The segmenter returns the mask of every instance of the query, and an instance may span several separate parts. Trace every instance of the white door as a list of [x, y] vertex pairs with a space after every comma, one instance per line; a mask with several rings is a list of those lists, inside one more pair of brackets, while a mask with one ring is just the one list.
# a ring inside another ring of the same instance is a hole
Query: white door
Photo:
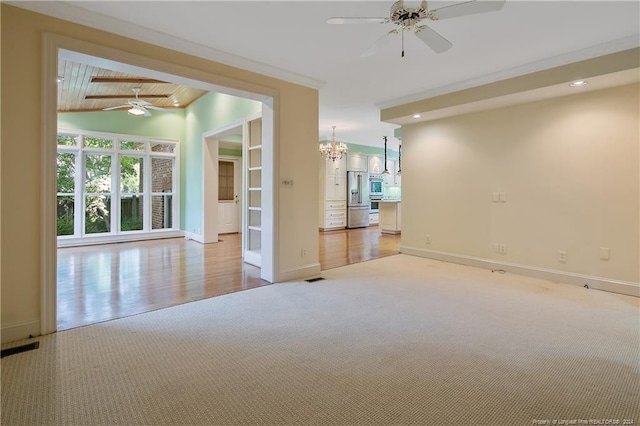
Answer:
[[240, 229], [240, 172], [238, 159], [224, 159], [220, 158], [218, 164], [218, 234], [233, 233], [238, 233]]

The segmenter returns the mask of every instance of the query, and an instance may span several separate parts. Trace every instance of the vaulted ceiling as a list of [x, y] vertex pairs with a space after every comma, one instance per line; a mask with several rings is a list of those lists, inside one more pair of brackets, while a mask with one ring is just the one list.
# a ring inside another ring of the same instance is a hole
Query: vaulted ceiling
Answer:
[[152, 103], [157, 106], [165, 108], [185, 107], [206, 93], [206, 91], [182, 85], [174, 84], [151, 78], [129, 74], [97, 67], [82, 63], [61, 59], [58, 64], [58, 75], [59, 79], [58, 88], [58, 112], [97, 111], [124, 104], [129, 99], [135, 98], [134, 88], [140, 88], [139, 98]]

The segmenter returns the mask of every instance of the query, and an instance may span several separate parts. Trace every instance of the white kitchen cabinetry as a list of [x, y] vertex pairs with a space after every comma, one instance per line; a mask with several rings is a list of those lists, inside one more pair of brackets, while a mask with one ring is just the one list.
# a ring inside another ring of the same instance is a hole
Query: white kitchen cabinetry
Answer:
[[384, 183], [385, 186], [394, 186], [395, 184], [395, 179], [396, 173], [395, 166], [395, 162], [394, 160], [390, 160], [388, 159], [386, 163], [387, 169], [389, 173], [390, 174], [387, 174], [383, 175]]
[[369, 173], [380, 174], [384, 171], [384, 162], [382, 157], [374, 155], [370, 155], [369, 157], [368, 155], [368, 171]]
[[381, 201], [379, 204], [379, 216], [381, 232], [384, 233], [397, 234], [401, 233], [401, 202], [397, 201]]
[[356, 153], [350, 154], [350, 152], [347, 156], [347, 171], [355, 171], [368, 172], [368, 157], [363, 154]]
[[319, 212], [319, 229], [324, 230], [342, 229], [346, 227], [346, 169], [347, 159], [344, 158], [336, 161], [320, 159], [320, 189]]
[[384, 176], [384, 182], [385, 186], [401, 186], [401, 175], [397, 174], [398, 163], [397, 160], [391, 160], [387, 159], [387, 167], [389, 174]]

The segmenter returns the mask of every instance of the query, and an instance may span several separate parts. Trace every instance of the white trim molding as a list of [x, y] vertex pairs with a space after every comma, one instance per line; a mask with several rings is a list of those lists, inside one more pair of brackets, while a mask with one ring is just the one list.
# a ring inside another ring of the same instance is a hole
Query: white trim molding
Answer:
[[556, 56], [532, 62], [519, 66], [442, 86], [375, 104], [378, 109], [382, 110], [410, 103], [475, 87], [553, 68], [618, 52], [638, 47], [638, 35], [620, 39]]
[[319, 89], [325, 85], [324, 81], [236, 55], [190, 41], [158, 31], [85, 9], [67, 2], [57, 1], [6, 1], [10, 5], [75, 23], [80, 23], [93, 28], [195, 56], [282, 80], [314, 89]]
[[297, 281], [312, 278], [319, 277], [321, 273], [321, 267], [320, 263], [314, 263], [280, 272], [280, 278], [278, 282]]
[[13, 342], [27, 338], [28, 335], [33, 337], [41, 335], [41, 325], [40, 320], [34, 320], [25, 322], [9, 324], [3, 324], [0, 332], [1, 336], [1, 343]]
[[204, 239], [202, 235], [186, 231], [184, 231], [184, 238], [187, 240], [191, 240], [204, 244]]
[[66, 247], [83, 246], [114, 243], [139, 241], [160, 239], [173, 238], [177, 238], [185, 236], [185, 232], [180, 230], [156, 230], [158, 231], [144, 232], [135, 232], [113, 235], [106, 235], [94, 234], [81, 237], [69, 238], [59, 237], [57, 243], [58, 248]]
[[400, 248], [400, 253], [426, 258], [492, 270], [496, 269], [527, 276], [574, 285], [582, 287], [586, 285], [591, 289], [595, 289], [637, 297], [640, 297], [640, 283], [629, 282], [568, 272], [510, 263], [475, 257], [455, 254], [401, 245]]

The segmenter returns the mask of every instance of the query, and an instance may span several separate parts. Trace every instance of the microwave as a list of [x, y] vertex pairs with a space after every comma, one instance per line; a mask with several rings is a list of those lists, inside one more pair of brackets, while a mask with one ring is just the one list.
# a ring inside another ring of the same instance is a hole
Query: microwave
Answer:
[[374, 198], [375, 197], [383, 197], [384, 178], [380, 175], [370, 175], [369, 180], [369, 187], [370, 197]]

